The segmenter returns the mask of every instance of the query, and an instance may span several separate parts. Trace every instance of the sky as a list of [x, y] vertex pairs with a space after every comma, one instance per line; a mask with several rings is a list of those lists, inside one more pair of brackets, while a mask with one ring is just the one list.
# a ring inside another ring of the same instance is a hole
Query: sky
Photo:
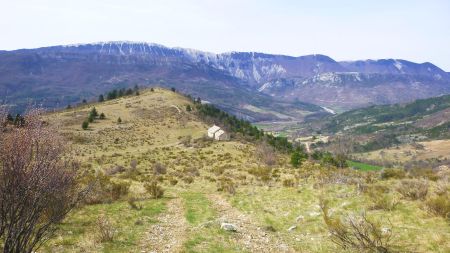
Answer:
[[9, 50], [57, 45], [109, 41], [142, 41], [156, 43], [171, 47], [191, 48], [218, 53], [233, 51], [252, 51], [297, 56], [311, 54], [325, 54], [336, 60], [378, 59], [387, 58], [404, 59], [416, 62], [431, 62], [446, 71], [450, 71], [450, 0], [317, 0], [313, 1], [291, 0], [128, 0], [0, 0], [0, 50]]

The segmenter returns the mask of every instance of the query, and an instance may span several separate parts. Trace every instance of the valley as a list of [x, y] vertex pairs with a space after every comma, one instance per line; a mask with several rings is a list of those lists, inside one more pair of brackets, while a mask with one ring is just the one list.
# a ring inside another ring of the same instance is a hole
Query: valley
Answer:
[[[250, 141], [236, 133], [230, 141], [213, 141], [204, 136], [211, 123], [199, 116], [196, 105], [188, 97], [166, 89], [140, 90], [139, 96], [132, 95], [97, 103], [91, 103], [44, 115], [45, 121], [58, 127], [61, 134], [70, 141], [70, 156], [77, 157], [87, 177], [97, 182], [85, 201], [65, 218], [53, 237], [43, 245], [39, 252], [347, 252], [332, 241], [331, 231], [324, 220], [322, 199], [326, 199], [333, 217], [357, 217], [362, 210], [387, 233], [381, 239], [390, 250], [446, 252], [449, 247], [450, 230], [446, 218], [432, 213], [427, 201], [440, 196], [439, 185], [447, 181], [447, 174], [436, 174], [439, 179], [435, 181], [414, 174], [385, 178], [385, 172], [357, 171], [349, 168], [339, 169], [311, 158], [296, 168], [290, 164], [288, 153], [273, 150], [274, 153], [261, 153], [261, 143]], [[397, 188], [407, 181], [415, 182], [426, 179], [429, 195], [426, 199], [405, 198]], [[104, 113], [104, 119], [97, 118], [83, 131], [81, 124], [95, 107], [98, 114]], [[156, 182], [157, 188], [164, 191], [162, 197], [148, 190], [150, 182]], [[385, 197], [387, 202], [379, 207], [379, 199], [375, 196]], [[235, 232], [223, 229], [224, 224], [230, 224]], [[276, 163], [264, 162], [274, 154]], [[188, 105], [194, 110], [188, 111]]]

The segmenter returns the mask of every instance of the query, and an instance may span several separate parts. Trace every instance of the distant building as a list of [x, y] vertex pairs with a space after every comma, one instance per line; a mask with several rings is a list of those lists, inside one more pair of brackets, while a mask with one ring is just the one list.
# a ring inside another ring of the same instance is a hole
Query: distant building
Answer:
[[229, 135], [224, 131], [221, 129], [219, 130], [216, 132], [215, 131], [214, 138], [216, 140], [227, 140], [229, 139]]
[[215, 133], [220, 130], [220, 127], [215, 125], [213, 126], [212, 127], [208, 129], [208, 137], [210, 138], [214, 138]]
[[223, 130], [218, 126], [215, 125], [208, 129], [207, 133], [209, 138], [212, 138], [216, 140], [227, 140], [229, 139], [229, 135]]

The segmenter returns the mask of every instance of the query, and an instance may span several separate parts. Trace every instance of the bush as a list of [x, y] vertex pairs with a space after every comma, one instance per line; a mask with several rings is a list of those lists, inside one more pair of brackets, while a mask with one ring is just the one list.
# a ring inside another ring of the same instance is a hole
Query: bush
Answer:
[[437, 174], [431, 169], [423, 168], [413, 168], [415, 169], [410, 169], [408, 172], [408, 176], [414, 178], [421, 178], [428, 179], [434, 181], [438, 180], [439, 179]]
[[151, 183], [146, 183], [144, 186], [146, 190], [152, 197], [156, 199], [161, 198], [162, 198], [164, 194], [164, 190], [158, 185], [157, 181], [153, 180], [155, 181], [149, 182]]
[[264, 181], [265, 182], [269, 181], [271, 178], [271, 168], [267, 167], [257, 167], [249, 170], [248, 172], [256, 177], [260, 180]]
[[111, 222], [108, 218], [104, 216], [99, 216], [96, 223], [97, 227], [98, 234], [98, 238], [100, 242], [111, 242], [113, 241], [116, 234], [116, 230]]
[[427, 209], [430, 213], [435, 215], [444, 217], [445, 218], [450, 219], [450, 194], [445, 194], [447, 195], [436, 196], [427, 200], [425, 204], [426, 204]]
[[135, 210], [140, 210], [142, 209], [142, 205], [138, 204], [137, 199], [133, 197], [129, 197], [131, 198], [128, 198], [128, 203], [130, 207], [131, 208]]
[[234, 195], [236, 192], [236, 187], [234, 182], [229, 178], [227, 178], [223, 177], [219, 179], [217, 183], [217, 190], [220, 191], [228, 192], [230, 194]]
[[155, 163], [157, 164], [154, 164], [153, 168], [153, 172], [155, 175], [166, 174], [167, 172], [166, 166], [160, 163]]
[[406, 173], [403, 169], [395, 168], [386, 168], [381, 171], [381, 176], [380, 174], [381, 179], [392, 179], [390, 178], [400, 179], [405, 178], [406, 174]]
[[272, 166], [276, 164], [277, 160], [277, 155], [273, 147], [264, 142], [262, 143], [260, 143], [256, 148], [255, 153], [256, 157], [261, 163], [266, 165], [268, 166]]
[[290, 178], [288, 179], [284, 179], [283, 182], [283, 186], [286, 187], [295, 187], [295, 180]]
[[85, 130], [87, 130], [89, 126], [89, 122], [86, 120], [84, 121], [83, 121], [82, 125], [82, 129]]
[[119, 199], [123, 196], [127, 195], [129, 191], [130, 185], [130, 183], [128, 182], [112, 182], [111, 185], [111, 189], [110, 191], [112, 200], [114, 201]]
[[331, 236], [331, 240], [346, 251], [353, 250], [357, 252], [372, 252], [387, 253], [391, 247], [389, 243], [392, 233], [390, 228], [382, 228], [381, 223], [373, 221], [367, 218], [364, 212], [359, 216], [354, 216], [348, 215], [343, 218], [331, 218], [329, 212], [328, 202], [324, 200], [321, 200], [320, 205], [323, 215], [324, 221]]
[[371, 209], [377, 210], [379, 209], [387, 211], [391, 211], [394, 210], [399, 203], [399, 200], [392, 194], [373, 194], [375, 195], [370, 195], [370, 197], [372, 201]]
[[397, 187], [397, 191], [404, 197], [411, 200], [424, 199], [427, 195], [429, 186], [427, 181], [425, 180], [411, 179], [402, 179]]

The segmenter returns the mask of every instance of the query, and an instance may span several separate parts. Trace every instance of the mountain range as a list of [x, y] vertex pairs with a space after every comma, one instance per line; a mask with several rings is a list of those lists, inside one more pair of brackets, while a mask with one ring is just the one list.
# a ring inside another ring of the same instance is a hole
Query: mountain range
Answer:
[[11, 51], [0, 51], [0, 102], [22, 109], [31, 103], [37, 103], [50, 108], [62, 107], [86, 99], [91, 99], [112, 89], [130, 87], [135, 85], [172, 87], [215, 104], [230, 112], [253, 121], [280, 120], [302, 120], [306, 117], [316, 118], [336, 111], [340, 112], [369, 105], [401, 103], [450, 93], [450, 74], [430, 63], [418, 63], [397, 59], [350, 61], [336, 61], [326, 55], [310, 55], [298, 57], [249, 52], [234, 52], [217, 54], [182, 48], [172, 48], [150, 43], [122, 42], [104, 42], [98, 43], [48, 47], [33, 49], [23, 49]]

